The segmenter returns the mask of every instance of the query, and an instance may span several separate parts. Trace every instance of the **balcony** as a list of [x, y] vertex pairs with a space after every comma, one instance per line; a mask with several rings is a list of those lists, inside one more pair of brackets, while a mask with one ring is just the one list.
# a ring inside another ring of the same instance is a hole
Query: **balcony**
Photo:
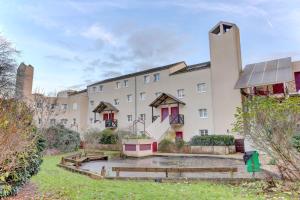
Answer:
[[170, 121], [170, 125], [184, 125], [184, 116], [183, 114], [179, 114], [174, 116], [170, 115], [169, 119]]
[[118, 122], [115, 118], [114, 120], [106, 120], [105, 123], [105, 128], [113, 128], [111, 129], [116, 128], [118, 127]]

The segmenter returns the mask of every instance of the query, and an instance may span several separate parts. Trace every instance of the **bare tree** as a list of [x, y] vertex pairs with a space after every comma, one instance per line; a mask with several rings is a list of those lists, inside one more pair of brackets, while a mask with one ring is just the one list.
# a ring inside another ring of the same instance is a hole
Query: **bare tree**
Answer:
[[14, 87], [15, 83], [16, 70], [16, 62], [15, 58], [19, 53], [12, 45], [9, 41], [0, 35], [0, 96], [2, 96], [5, 94], [13, 94]]
[[290, 180], [296, 180], [300, 179], [300, 155], [296, 148], [293, 145], [292, 140], [297, 131], [297, 123], [299, 123], [300, 111], [300, 98], [277, 99], [269, 97], [255, 97], [244, 102], [244, 108], [238, 108], [236, 119], [234, 131], [238, 132], [251, 140], [256, 148], [266, 153], [276, 161], [276, 163], [284, 178]]

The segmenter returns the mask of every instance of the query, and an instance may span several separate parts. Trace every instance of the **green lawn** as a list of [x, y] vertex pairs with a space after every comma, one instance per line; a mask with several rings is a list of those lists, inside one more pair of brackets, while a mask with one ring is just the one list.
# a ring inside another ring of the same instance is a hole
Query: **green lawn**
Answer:
[[254, 191], [250, 192], [240, 187], [220, 184], [213, 184], [204, 182], [198, 183], [157, 183], [150, 181], [127, 181], [105, 180], [95, 180], [88, 177], [67, 171], [56, 166], [57, 163], [59, 163], [61, 156], [46, 156], [42, 165], [41, 170], [36, 176], [32, 178], [32, 182], [38, 185], [40, 191], [44, 194], [53, 194], [60, 199], [78, 199], [82, 200], [103, 199], [122, 199], [126, 200], [133, 199], [135, 200], [140, 199], [146, 200], [167, 199], [177, 199], [181, 200], [194, 199], [211, 199], [215, 200], [220, 199], [224, 200], [225, 199], [262, 199], [255, 195]]

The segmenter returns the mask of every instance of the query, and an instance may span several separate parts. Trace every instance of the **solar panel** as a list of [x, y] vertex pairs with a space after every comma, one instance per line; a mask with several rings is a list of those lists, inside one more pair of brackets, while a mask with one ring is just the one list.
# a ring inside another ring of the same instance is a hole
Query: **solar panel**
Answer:
[[287, 58], [283, 58], [274, 60], [252, 64], [248, 64], [245, 68], [240, 76], [239, 80], [237, 82], [235, 87], [236, 89], [252, 87], [256, 86], [274, 84], [279, 83], [288, 82], [293, 80], [293, 73], [291, 63], [291, 59], [292, 58], [288, 57]]

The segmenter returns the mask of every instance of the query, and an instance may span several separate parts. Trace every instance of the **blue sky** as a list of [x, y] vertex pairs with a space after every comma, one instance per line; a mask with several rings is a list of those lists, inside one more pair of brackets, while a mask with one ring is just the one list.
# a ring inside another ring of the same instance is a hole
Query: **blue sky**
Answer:
[[254, 62], [287, 56], [291, 56], [293, 60], [300, 60], [300, 0], [183, 0], [151, 0], [147, 1], [137, 0], [42, 0], [0, 0], [0, 33], [15, 44], [17, 49], [21, 51], [18, 61], [35, 66], [34, 87], [47, 93], [67, 89], [80, 89], [93, 82], [106, 78], [184, 60], [189, 64], [209, 61], [208, 30], [221, 20], [236, 23], [240, 28], [243, 65]]

